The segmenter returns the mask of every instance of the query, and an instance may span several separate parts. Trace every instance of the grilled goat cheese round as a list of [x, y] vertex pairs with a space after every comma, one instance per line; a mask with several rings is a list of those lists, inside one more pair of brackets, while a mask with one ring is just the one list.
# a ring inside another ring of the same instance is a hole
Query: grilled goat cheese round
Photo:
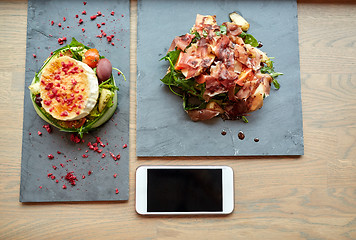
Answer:
[[40, 95], [42, 99], [42, 106], [53, 118], [65, 121], [78, 120], [88, 115], [95, 106], [98, 98], [99, 93], [98, 80], [93, 70], [86, 64], [66, 56], [60, 57], [50, 61], [43, 70], [40, 79]]

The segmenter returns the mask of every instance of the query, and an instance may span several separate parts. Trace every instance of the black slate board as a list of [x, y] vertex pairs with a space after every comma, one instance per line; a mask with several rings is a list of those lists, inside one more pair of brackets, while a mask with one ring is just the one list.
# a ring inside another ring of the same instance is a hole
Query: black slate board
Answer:
[[[137, 96], [137, 156], [226, 156], [271, 155], [304, 155], [299, 58], [297, 14], [297, 4], [295, 0], [266, 1], [216, 1], [210, 0], [204, 1], [184, 0], [180, 1], [138, 0], [138, 7]], [[160, 80], [165, 74], [168, 67], [168, 62], [158, 62], [166, 53], [174, 37], [187, 33], [194, 24], [197, 13], [204, 15], [216, 15], [218, 24], [229, 21], [228, 13], [238, 11], [250, 22], [250, 28], [248, 32], [263, 43], [261, 50], [274, 57], [276, 70], [285, 73], [278, 78], [282, 88], [277, 91], [272, 88], [270, 96], [265, 99], [263, 108], [251, 114], [248, 118], [249, 124], [238, 121], [224, 121], [220, 118], [202, 122], [192, 122], [182, 108], [182, 99], [172, 93], [168, 89]], [[238, 138], [239, 131], [243, 131], [246, 137], [243, 141]], [[221, 135], [222, 130], [227, 132], [226, 136]], [[255, 137], [259, 138], [259, 142], [254, 142]]]
[[[121, 89], [118, 93], [118, 107], [111, 120], [98, 129], [85, 135], [84, 142], [76, 144], [70, 140], [71, 134], [62, 132], [54, 128], [52, 133], [48, 133], [43, 127], [45, 123], [36, 113], [31, 102], [28, 88], [34, 76], [35, 72], [39, 70], [44, 60], [49, 56], [50, 52], [61, 47], [57, 42], [58, 38], [66, 37], [68, 45], [73, 37], [87, 46], [98, 48], [99, 52], [111, 61], [113, 66], [122, 70], [129, 80], [129, 48], [130, 32], [129, 1], [94, 1], [90, 0], [84, 5], [83, 1], [51, 1], [29, 0], [28, 5], [28, 13], [25, 90], [21, 177], [20, 202], [48, 202], [71, 201], [105, 201], [128, 200], [129, 192], [129, 149], [122, 146], [129, 143], [129, 81], [125, 81], [113, 71], [117, 86]], [[89, 149], [88, 142], [96, 143], [96, 137], [100, 137], [105, 147], [97, 146], [103, 150], [101, 154]], [[114, 46], [109, 43], [106, 38], [99, 39], [95, 36], [100, 34], [102, 29], [108, 35], [114, 35]], [[74, 187], [64, 178], [68, 172], [72, 172], [78, 179]], [[121, 159], [116, 161], [111, 157], [110, 152], [116, 155], [121, 154]], [[95, 15], [99, 11], [105, 16], [99, 16], [94, 20], [90, 20], [90, 16]], [[48, 158], [49, 153], [53, 155], [53, 159]], [[83, 23], [79, 25], [79, 19], [83, 19]], [[42, 132], [42, 136], [38, 136], [38, 131]], [[53, 180], [48, 174], [55, 176]], [[102, 159], [102, 153], [107, 155]], [[102, 26], [99, 30], [97, 23]], [[83, 154], [89, 156], [84, 159]], [[115, 15], [110, 15], [113, 10]], [[57, 24], [61, 22], [61, 28]], [[82, 14], [85, 9], [86, 15]], [[118, 188], [119, 194], [115, 193]], [[82, 28], [86, 29], [84, 34]], [[51, 26], [51, 21], [55, 22]], [[104, 21], [106, 25], [101, 25]], [[64, 184], [67, 188], [63, 189]], [[53, 166], [57, 167], [56, 171]]]

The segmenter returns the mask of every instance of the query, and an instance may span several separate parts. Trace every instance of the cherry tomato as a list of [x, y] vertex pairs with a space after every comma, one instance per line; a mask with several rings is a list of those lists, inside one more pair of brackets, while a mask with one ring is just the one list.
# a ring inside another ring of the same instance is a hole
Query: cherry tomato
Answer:
[[92, 68], [95, 68], [97, 65], [100, 58], [98, 50], [93, 48], [94, 49], [89, 49], [89, 50], [85, 52], [83, 60], [84, 64], [85, 63]]

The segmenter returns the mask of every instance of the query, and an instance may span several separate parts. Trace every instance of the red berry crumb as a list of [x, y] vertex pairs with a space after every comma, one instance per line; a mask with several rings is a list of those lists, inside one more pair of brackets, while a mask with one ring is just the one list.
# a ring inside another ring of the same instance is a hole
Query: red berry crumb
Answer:
[[92, 173], [93, 172], [89, 170], [88, 172], [88, 176], [90, 176]]
[[52, 129], [50, 125], [48, 124], [44, 125], [43, 124], [43, 128], [45, 128], [48, 133], [51, 133], [52, 131]]
[[86, 11], [85, 10], [81, 12], [83, 13], [81, 14], [86, 15]]
[[49, 159], [53, 159], [55, 157], [51, 154], [49, 154], [48, 157]]
[[42, 186], [39, 186], [40, 189], [42, 189]]
[[80, 16], [76, 15], [74, 16], [77, 18]]
[[63, 17], [63, 21], [66, 21], [66, 17]]
[[115, 179], [117, 176], [116, 172], [113, 176]]
[[95, 20], [97, 16], [98, 15], [94, 15], [90, 17], [91, 20]]
[[51, 177], [53, 174], [52, 173], [48, 173], [48, 177]]
[[82, 175], [82, 179], [85, 179], [85, 175]]
[[105, 25], [105, 22], [102, 22], [101, 25]]
[[61, 152], [59, 151], [57, 151], [57, 154], [61, 154]]
[[85, 31], [85, 29], [83, 27], [82, 30], [83, 34]]
[[100, 28], [102, 26], [99, 24], [97, 24], [97, 27]]
[[60, 182], [58, 181], [60, 180], [56, 179], [56, 183]]
[[67, 188], [65, 184], [63, 184], [62, 188], [65, 189]]
[[127, 144], [125, 144], [124, 143], [123, 148], [127, 148]]
[[82, 24], [83, 23], [83, 19], [79, 19], [79, 24]]
[[113, 11], [112, 10], [111, 15], [114, 16], [115, 12]]
[[102, 14], [99, 10], [97, 13], [98, 16], [101, 16]]
[[38, 135], [41, 136], [42, 136], [42, 134], [39, 130], [38, 132]]
[[65, 177], [66, 180], [72, 184], [70, 185], [74, 185], [72, 186], [76, 185], [76, 182], [74, 181], [78, 181], [77, 177], [73, 175], [73, 172], [68, 172], [66, 176]]
[[73, 142], [78, 143], [80, 143], [81, 140], [78, 135], [74, 134], [71, 134], [70, 140]]
[[84, 5], [86, 5], [88, 3], [84, 1], [83, 4]]
[[54, 174], [53, 176], [52, 174], [51, 179], [54, 180], [55, 178]]
[[61, 23], [60, 24], [59, 22], [58, 27], [61, 27]]
[[115, 45], [114, 42], [111, 42], [111, 45], [114, 46]]
[[36, 54], [33, 54], [33, 57], [36, 58], [37, 57]]
[[57, 167], [53, 165], [54, 166], [52, 166], [55, 171], [57, 169]]
[[115, 192], [117, 195], [119, 192], [119, 191], [116, 187]]

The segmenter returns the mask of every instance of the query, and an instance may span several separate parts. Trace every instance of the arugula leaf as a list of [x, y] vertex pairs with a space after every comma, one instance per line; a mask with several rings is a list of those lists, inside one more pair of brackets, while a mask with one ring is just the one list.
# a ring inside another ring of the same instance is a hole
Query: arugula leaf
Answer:
[[226, 35], [227, 33], [227, 29], [225, 25], [221, 25], [220, 27], [220, 31], [222, 35]]
[[248, 123], [248, 119], [244, 116], [241, 117], [244, 122], [247, 123]]
[[205, 101], [200, 99], [196, 97], [191, 101], [190, 102], [190, 97], [185, 94], [183, 96], [183, 107], [186, 111], [191, 110], [201, 109], [205, 109], [207, 104]]
[[184, 96], [176, 92], [172, 89], [172, 86], [175, 86], [192, 95], [200, 98], [203, 99], [202, 96], [205, 90], [205, 86], [201, 84], [196, 84], [195, 78], [185, 79], [185, 77], [180, 71], [176, 71], [174, 66], [178, 59], [179, 55], [181, 51], [177, 49], [176, 48], [175, 50], [168, 52], [166, 56], [161, 59], [162, 61], [163, 59], [170, 62], [169, 72], [160, 80], [165, 84], [168, 85], [171, 91], [175, 94], [181, 97], [183, 97]]
[[283, 73], [277, 72], [275, 72], [272, 59], [271, 57], [267, 62], [266, 60], [266, 66], [263, 66], [260, 71], [262, 72], [260, 73], [268, 73], [272, 78], [273, 79], [272, 82], [275, 88], [278, 89], [280, 88], [280, 85], [276, 79], [279, 75], [283, 75]]
[[249, 44], [254, 47], [256, 47], [260, 44], [258, 42], [252, 35], [245, 32], [243, 32], [238, 36], [242, 38], [243, 38], [244, 42], [247, 44]]

